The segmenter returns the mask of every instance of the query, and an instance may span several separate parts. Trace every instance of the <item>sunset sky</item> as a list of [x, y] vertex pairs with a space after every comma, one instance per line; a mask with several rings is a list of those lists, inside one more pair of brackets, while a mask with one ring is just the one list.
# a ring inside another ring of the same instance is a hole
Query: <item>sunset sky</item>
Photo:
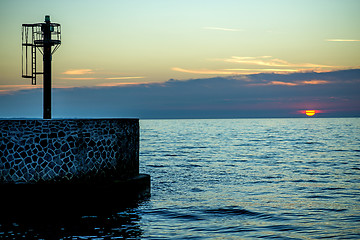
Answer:
[[[325, 113], [343, 110], [344, 115], [360, 116], [360, 96], [350, 90], [359, 88], [360, 78], [359, 71], [353, 71], [343, 78], [340, 73], [350, 73], [344, 70], [360, 69], [360, 0], [216, 0], [95, 0], [64, 0], [60, 1], [42, 0], [0, 0], [0, 117], [41, 116], [41, 97], [42, 77], [38, 76], [38, 85], [32, 87], [30, 80], [21, 78], [21, 24], [43, 22], [45, 15], [50, 15], [52, 22], [60, 23], [62, 28], [62, 44], [53, 58], [54, 115], [60, 117], [74, 116], [73, 106], [85, 111], [78, 98], [81, 94], [87, 100], [86, 91], [96, 91], [98, 98], [97, 108], [86, 110], [91, 112], [105, 110], [104, 114], [95, 114], [106, 117], [122, 117], [121, 108], [111, 107], [106, 111], [110, 103], [102, 102], [102, 93], [135, 91], [132, 96], [137, 96], [143, 89], [158, 88], [155, 96], [148, 96], [152, 92], [147, 92], [147, 101], [152, 101], [164, 91], [160, 90], [176, 80], [191, 85], [195, 80], [224, 79], [236, 79], [243, 90], [261, 86], [269, 98], [287, 102], [281, 109], [285, 116], [310, 107], [317, 107]], [[250, 99], [243, 96], [238, 97], [237, 103], [218, 105], [218, 111], [242, 111], [244, 105]], [[279, 106], [269, 104], [265, 98], [256, 103], [265, 107], [258, 109], [268, 114], [279, 110]], [[219, 93], [226, 100], [228, 85], [221, 89], [216, 82], [217, 92], [205, 95], [209, 101]], [[63, 102], [62, 110], [56, 110], [56, 100], [65, 95], [76, 103], [67, 105]], [[318, 73], [337, 72], [319, 79], [309, 75], [300, 79], [295, 77], [313, 71]], [[166, 110], [177, 111], [176, 105], [189, 110], [180, 99]], [[213, 103], [204, 101], [199, 109], [212, 111]], [[200, 95], [207, 84], [203, 84], [194, 95], [188, 96], [188, 100]], [[106, 97], [107, 101], [115, 102], [127, 100], [115, 94], [113, 100]], [[26, 111], [19, 101], [27, 96], [34, 96], [27, 100]], [[139, 110], [127, 114], [143, 117], [149, 116]], [[329, 88], [338, 89], [337, 83], [344, 87], [340, 96]], [[312, 91], [317, 87], [322, 100]], [[166, 105], [167, 98], [161, 94], [162, 103]], [[19, 106], [19, 113], [8, 110]], [[289, 91], [302, 100], [288, 96]], [[276, 93], [270, 87], [280, 87]], [[288, 98], [295, 103], [289, 107]], [[141, 109], [137, 104], [133, 109]], [[166, 117], [165, 110], [160, 115]]]

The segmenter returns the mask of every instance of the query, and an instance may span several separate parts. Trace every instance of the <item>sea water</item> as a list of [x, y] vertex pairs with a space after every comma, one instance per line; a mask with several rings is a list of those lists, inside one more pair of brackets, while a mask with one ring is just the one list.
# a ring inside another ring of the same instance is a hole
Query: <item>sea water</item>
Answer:
[[140, 172], [150, 174], [152, 178], [152, 197], [144, 201], [136, 202], [133, 206], [104, 213], [64, 218], [60, 220], [55, 217], [38, 221], [13, 219], [0, 223], [0, 238], [46, 239], [53, 237], [57, 239], [253, 239], [257, 238], [274, 239], [360, 239], [360, 118], [302, 118], [300, 119], [243, 119], [191, 120], [141, 120]]
[[317, 239], [322, 238], [345, 239], [360, 238], [360, 119], [333, 119], [307, 118], [305, 119], [247, 119], [225, 120], [165, 120], [141, 121], [141, 170], [152, 175], [152, 199], [141, 206], [141, 217], [140, 224], [143, 230], [142, 238], [155, 239], [168, 238], [187, 239], [252, 239], [256, 238], [295, 239]]

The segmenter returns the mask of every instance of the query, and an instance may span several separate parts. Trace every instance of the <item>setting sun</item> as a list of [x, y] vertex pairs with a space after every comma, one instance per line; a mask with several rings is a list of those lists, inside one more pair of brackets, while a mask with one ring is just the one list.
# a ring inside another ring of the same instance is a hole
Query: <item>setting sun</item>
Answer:
[[316, 114], [316, 110], [306, 110], [305, 113], [307, 116], [314, 116]]

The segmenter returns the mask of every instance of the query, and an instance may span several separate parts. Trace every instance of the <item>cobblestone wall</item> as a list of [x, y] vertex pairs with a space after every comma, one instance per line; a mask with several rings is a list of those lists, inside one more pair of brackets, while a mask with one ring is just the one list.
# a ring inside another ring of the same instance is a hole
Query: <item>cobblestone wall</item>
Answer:
[[61, 120], [0, 120], [0, 183], [17, 183], [73, 181], [105, 181], [125, 178], [138, 175], [139, 163], [139, 119], [63, 119]]

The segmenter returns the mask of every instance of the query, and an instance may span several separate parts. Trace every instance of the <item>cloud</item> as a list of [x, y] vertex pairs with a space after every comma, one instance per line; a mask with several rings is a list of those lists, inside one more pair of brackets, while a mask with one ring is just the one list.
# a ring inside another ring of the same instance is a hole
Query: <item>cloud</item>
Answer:
[[18, 91], [30, 89], [42, 88], [42, 86], [40, 85], [32, 85], [28, 84], [30, 85], [0, 85], [0, 95], [7, 94], [13, 94], [13, 92]]
[[322, 80], [310, 80], [306, 81], [300, 81], [300, 83], [305, 84], [315, 85], [322, 84], [326, 84], [330, 83], [330, 81]]
[[148, 82], [140, 82], [136, 83], [132, 82], [112, 82], [108, 83], [101, 83], [96, 85], [96, 86], [101, 87], [109, 87], [122, 86], [139, 85], [144, 84], [148, 84]]
[[12, 91], [8, 90], [0, 89], [0, 95], [7, 94], [11, 94]]
[[187, 73], [199, 74], [218, 75], [228, 75], [235, 74], [238, 73], [233, 71], [219, 70], [211, 70], [205, 69], [195, 70], [191, 70], [177, 67], [173, 67], [172, 70], [175, 71]]
[[267, 84], [265, 85], [276, 85], [291, 86], [296, 86], [299, 84], [288, 82], [276, 81], [272, 81]]
[[234, 65], [236, 64], [242, 67], [238, 68], [210, 69], [186, 69], [179, 67], [173, 67], [172, 70], [182, 72], [194, 74], [222, 75], [244, 75], [265, 73], [288, 74], [298, 72], [309, 72], [313, 71], [320, 72], [325, 72], [346, 69], [350, 69], [354, 67], [338, 66], [326, 65], [322, 64], [306, 63], [292, 63], [282, 59], [272, 57], [272, 56], [244, 57], [240, 56], [233, 56], [229, 58], [217, 59], [207, 59], [210, 61], [219, 61]]
[[296, 72], [299, 70], [293, 69], [289, 69], [271, 68], [263, 68], [254, 69], [235, 68], [231, 69], [225, 69], [223, 70], [233, 71], [249, 73], [250, 72], [251, 74], [271, 72], [269, 73], [287, 73]]
[[58, 79], [71, 80], [95, 80], [100, 78], [88, 77], [61, 77]]
[[280, 67], [303, 68], [312, 68], [310, 69], [319, 68], [335, 68], [335, 66], [323, 65], [318, 64], [306, 63], [295, 64], [281, 59], [275, 58], [271, 56], [249, 57], [242, 57], [235, 56], [226, 59], [222, 59], [222, 61], [231, 63], [235, 63], [251, 65], [260, 66]]
[[289, 82], [281, 81], [271, 81], [264, 83], [251, 83], [247, 85], [252, 86], [264, 86], [275, 85], [288, 86], [292, 86], [311, 85], [316, 85], [327, 84], [331, 83], [331, 81], [321, 80], [303, 80], [301, 81], [298, 80]]
[[205, 27], [202, 29], [211, 30], [225, 31], [236, 32], [241, 31], [243, 30], [230, 28], [213, 27]]
[[69, 75], [79, 75], [92, 74], [95, 72], [91, 69], [71, 69], [73, 70], [68, 70], [62, 73], [62, 74]]
[[197, 74], [212, 75], [240, 75], [238, 74], [245, 75], [254, 74], [270, 72], [273, 73], [279, 73], [277, 74], [286, 73], [296, 72], [299, 70], [291, 69], [273, 69], [275, 68], [269, 69], [248, 69], [244, 68], [238, 69], [240, 68], [228, 69], [219, 69], [215, 70], [203, 69], [196, 69], [194, 70], [181, 68], [177, 67], [173, 67], [172, 70], [175, 71], [187, 73]]
[[335, 42], [360, 42], [360, 40], [356, 39], [327, 39], [324, 41]]
[[146, 77], [138, 76], [129, 76], [127, 77], [113, 77], [105, 78], [103, 79], [116, 80], [131, 79], [141, 79]]
[[124, 77], [125, 76], [121, 77], [61, 77], [58, 79], [71, 80], [120, 80], [135, 79], [139, 79], [144, 78], [146, 77], [138, 76], [128, 76]]
[[92, 69], [71, 69], [73, 70], [68, 70], [62, 73], [64, 75], [93, 75], [91, 76], [83, 76], [79, 77], [75, 76], [65, 77], [60, 77], [57, 79], [70, 80], [81, 80], [79, 81], [86, 80], [120, 80], [137, 79], [141, 79], [146, 77], [140, 76], [117, 76], [112, 73], [113, 74], [105, 73], [100, 73], [96, 72]]
[[[90, 80], [94, 80], [101, 83], [97, 84], [93, 82], [92, 83], [93, 86], [124, 86], [128, 85], [143, 84], [148, 82], [114, 82], [117, 80], [121, 81], [122, 80], [129, 80], [142, 79], [147, 77], [139, 76], [120, 76], [118, 77], [56, 77], [56, 79], [68, 80], [77, 81], [83, 81], [85, 82]], [[0, 85], [0, 95], [16, 94], [15, 93], [15, 92], [25, 90], [43, 88], [42, 84], [35, 85], [31, 85], [29, 84], [27, 85]], [[66, 84], [62, 83], [62, 85], [57, 83], [55, 83], [53, 87], [54, 88], [74, 88], [73, 84]], [[105, 82], [103, 81], [108, 81], [106, 80], [111, 80], [111, 82]]]
[[[248, 117], [290, 117], [303, 116], [297, 112], [306, 109], [314, 109], [324, 111], [320, 116], [360, 116], [360, 69], [327, 72], [300, 72], [285, 74], [264, 73], [242, 76], [228, 76], [182, 80], [172, 80], [162, 83], [139, 83], [130, 85], [126, 83], [109, 83], [94, 87], [83, 87], [53, 90], [53, 113], [55, 118], [110, 117], [170, 118], [225, 118]], [[0, 117], [41, 117], [42, 105], [42, 89], [30, 89], [16, 92], [10, 95], [0, 95]]]

